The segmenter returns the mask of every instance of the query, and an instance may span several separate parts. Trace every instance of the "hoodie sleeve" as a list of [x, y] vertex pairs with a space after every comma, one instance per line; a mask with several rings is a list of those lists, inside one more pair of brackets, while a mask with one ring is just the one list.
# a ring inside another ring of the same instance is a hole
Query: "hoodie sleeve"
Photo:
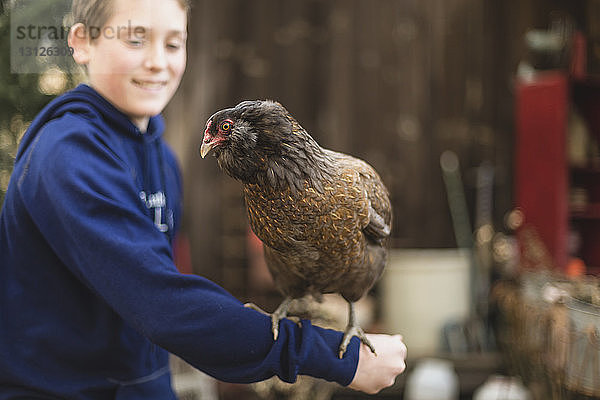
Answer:
[[28, 164], [18, 181], [20, 193], [33, 220], [55, 253], [72, 273], [101, 298], [125, 320], [156, 344], [181, 357], [199, 369], [221, 380], [242, 383], [258, 381], [276, 375], [286, 382], [294, 382], [298, 374], [306, 374], [347, 385], [351, 382], [357, 366], [359, 341], [354, 337], [343, 359], [338, 359], [336, 352], [342, 336], [340, 332], [319, 328], [304, 320], [299, 326], [288, 320], [282, 320], [278, 341], [273, 341], [268, 317], [247, 308], [215, 283], [198, 276], [179, 274], [173, 263], [167, 237], [157, 229], [142, 207], [131, 171], [110, 144], [90, 128], [90, 132], [76, 132], [72, 127], [82, 125], [66, 116], [45, 125], [26, 155]]

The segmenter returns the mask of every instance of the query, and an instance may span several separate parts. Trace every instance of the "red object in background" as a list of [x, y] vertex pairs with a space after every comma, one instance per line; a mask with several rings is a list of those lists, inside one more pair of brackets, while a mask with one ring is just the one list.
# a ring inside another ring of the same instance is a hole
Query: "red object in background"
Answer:
[[516, 205], [524, 212], [525, 222], [536, 230], [554, 261], [556, 267], [563, 270], [567, 264], [568, 204], [568, 164], [566, 152], [566, 136], [569, 105], [569, 92], [568, 77], [563, 72], [547, 72], [539, 74], [533, 81], [518, 80], [516, 86], [516, 144], [515, 195]]
[[586, 268], [585, 264], [582, 259], [578, 258], [573, 258], [569, 260], [569, 261], [565, 271], [566, 275], [571, 278], [575, 278], [583, 276], [586, 272]]
[[191, 249], [189, 240], [186, 234], [180, 233], [175, 238], [173, 245], [173, 252], [174, 262], [179, 271], [184, 274], [193, 274], [193, 269], [191, 259]]

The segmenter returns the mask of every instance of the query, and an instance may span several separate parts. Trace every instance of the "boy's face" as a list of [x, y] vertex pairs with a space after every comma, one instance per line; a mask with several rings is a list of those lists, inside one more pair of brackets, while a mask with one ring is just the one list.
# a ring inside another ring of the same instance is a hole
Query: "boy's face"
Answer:
[[177, 0], [113, 0], [113, 15], [98, 33], [99, 37], [91, 42], [87, 67], [91, 86], [131, 118], [134, 123], [144, 131], [150, 117], [160, 113], [171, 99], [179, 84], [185, 68], [186, 60], [186, 51], [185, 47], [187, 24], [187, 14]]

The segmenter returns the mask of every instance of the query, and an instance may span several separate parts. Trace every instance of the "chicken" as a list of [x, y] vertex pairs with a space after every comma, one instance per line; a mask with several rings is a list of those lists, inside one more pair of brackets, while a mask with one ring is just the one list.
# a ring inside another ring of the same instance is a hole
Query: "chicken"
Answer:
[[387, 258], [386, 242], [390, 234], [392, 213], [388, 192], [375, 170], [365, 162], [351, 156], [320, 147], [280, 103], [268, 101], [245, 101], [232, 108], [220, 110], [208, 119], [200, 151], [203, 159], [212, 149], [222, 170], [242, 183], [250, 227], [263, 242], [265, 258], [277, 288], [286, 298], [271, 315], [273, 338], [277, 341], [280, 319], [285, 317], [291, 301], [311, 294], [318, 299], [324, 293], [339, 293], [349, 303], [349, 320], [338, 352], [341, 359], [352, 337], [357, 335], [375, 354], [375, 350], [356, 320], [354, 303], [367, 293], [382, 274]]

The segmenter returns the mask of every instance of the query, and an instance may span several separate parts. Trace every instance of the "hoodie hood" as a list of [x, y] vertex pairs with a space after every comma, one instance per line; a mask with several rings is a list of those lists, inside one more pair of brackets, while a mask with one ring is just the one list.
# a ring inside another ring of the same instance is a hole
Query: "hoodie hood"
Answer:
[[118, 109], [91, 87], [85, 84], [80, 85], [53, 100], [37, 115], [26, 132], [20, 144], [16, 159], [22, 157], [26, 150], [34, 140], [38, 132], [47, 122], [60, 117], [67, 113], [83, 115], [96, 125], [109, 125], [112, 130], [137, 138], [141, 141], [150, 142], [157, 140], [162, 136], [164, 129], [164, 123], [161, 116], [157, 115], [150, 118], [147, 130], [144, 134], [123, 112]]

